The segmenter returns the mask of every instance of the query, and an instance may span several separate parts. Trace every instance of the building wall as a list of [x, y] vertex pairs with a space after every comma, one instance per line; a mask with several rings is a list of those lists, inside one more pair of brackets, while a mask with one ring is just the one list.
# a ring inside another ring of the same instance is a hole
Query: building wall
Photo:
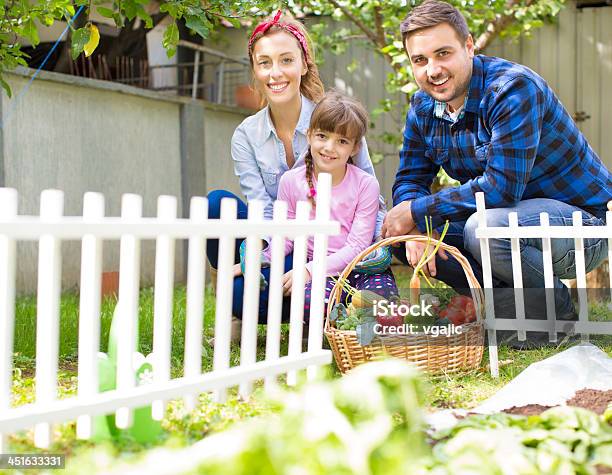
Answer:
[[612, 170], [612, 135], [606, 132], [612, 119], [612, 6], [577, 9], [574, 2], [568, 2], [554, 22], [534, 31], [531, 36], [514, 40], [496, 39], [485, 52], [489, 55], [502, 57], [529, 67], [546, 79], [570, 114], [575, 117], [579, 115], [587, 116], [586, 120], [578, 121], [579, 127], [607, 167]]
[[[1, 104], [3, 128], [0, 132], [0, 186], [15, 188], [19, 193], [19, 213], [38, 215], [41, 190], [51, 188], [62, 189], [65, 194], [65, 215], [81, 215], [83, 194], [87, 191], [102, 192], [106, 199], [106, 216], [119, 216], [122, 193], [135, 193], [143, 196], [143, 216], [155, 216], [157, 196], [166, 194], [179, 197], [179, 215], [184, 215], [191, 196], [204, 195], [209, 188], [222, 187], [239, 190], [231, 170], [228, 141], [234, 129], [247, 113], [238, 109], [209, 105], [201, 101], [190, 101], [112, 83], [43, 72], [22, 95], [29, 72], [6, 75], [15, 96], [12, 100], [3, 95]], [[20, 243], [18, 255], [18, 290], [23, 293], [33, 292], [36, 286], [37, 264], [37, 243]], [[63, 288], [77, 287], [79, 281], [80, 265], [80, 243], [67, 242], [63, 244]], [[152, 283], [154, 274], [154, 242], [144, 242], [142, 249], [142, 284]], [[108, 241], [104, 248], [104, 271], [118, 270], [119, 241]], [[183, 246], [177, 246], [176, 273], [178, 280], [184, 275]], [[205, 157], [220, 157], [211, 165], [205, 164]]]

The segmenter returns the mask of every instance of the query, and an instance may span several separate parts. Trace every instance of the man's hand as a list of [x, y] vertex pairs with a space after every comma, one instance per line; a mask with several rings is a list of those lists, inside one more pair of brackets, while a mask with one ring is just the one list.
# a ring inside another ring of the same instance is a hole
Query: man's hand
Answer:
[[[425, 250], [426, 244], [427, 243], [414, 241], [408, 241], [405, 243], [406, 251], [406, 255], [408, 262], [413, 268], [417, 265]], [[435, 277], [437, 272], [435, 258], [432, 258], [422, 269], [425, 274], [432, 277]], [[437, 254], [444, 260], [448, 260], [448, 256], [445, 250], [439, 247]], [[439, 240], [439, 234], [437, 231], [433, 231], [432, 238]], [[432, 252], [435, 246], [431, 242], [428, 253]], [[418, 235], [422, 235], [419, 231], [415, 230], [410, 234]]]
[[[291, 295], [292, 288], [293, 282], [293, 270], [287, 272], [282, 276], [283, 294], [285, 297]], [[306, 284], [311, 281], [311, 276], [307, 268], [305, 268], [304, 283]]]
[[409, 234], [416, 227], [411, 212], [411, 201], [404, 201], [392, 208], [385, 217], [381, 232], [383, 238], [394, 237]]

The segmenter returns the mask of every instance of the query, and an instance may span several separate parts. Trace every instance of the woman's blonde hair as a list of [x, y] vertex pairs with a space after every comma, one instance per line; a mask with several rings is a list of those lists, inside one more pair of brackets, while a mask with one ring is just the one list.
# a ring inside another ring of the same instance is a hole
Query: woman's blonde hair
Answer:
[[[354, 140], [355, 144], [359, 144], [367, 132], [368, 124], [368, 113], [360, 102], [335, 90], [331, 90], [325, 94], [312, 112], [308, 134], [318, 130], [337, 134]], [[314, 162], [309, 148], [304, 158], [306, 167], [306, 178], [309, 189], [308, 197], [312, 205], [315, 206], [315, 192], [313, 180], [314, 174]], [[351, 156], [348, 163], [353, 163]]]
[[[306, 97], [314, 102], [318, 102], [324, 96], [324, 87], [319, 75], [318, 69], [315, 60], [314, 49], [312, 46], [312, 42], [303, 24], [292, 17], [287, 15], [282, 15], [278, 21], [265, 31], [255, 34], [251, 39], [248, 53], [252, 71], [254, 68], [253, 51], [255, 43], [262, 37], [282, 31], [286, 32], [294, 37], [302, 53], [302, 61], [307, 65], [307, 73], [301, 77], [300, 92]], [[306, 41], [306, 51], [301, 43], [294, 33], [285, 27], [285, 25], [290, 25], [301, 33]], [[261, 107], [266, 106], [266, 98], [261, 94]]]

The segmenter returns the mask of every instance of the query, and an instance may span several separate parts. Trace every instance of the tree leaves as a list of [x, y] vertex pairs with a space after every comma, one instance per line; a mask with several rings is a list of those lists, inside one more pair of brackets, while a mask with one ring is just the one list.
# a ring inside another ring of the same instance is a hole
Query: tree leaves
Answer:
[[91, 34], [89, 27], [84, 27], [76, 30], [72, 33], [71, 51], [71, 55], [73, 60], [77, 58], [84, 49], [86, 44], [89, 42]]
[[38, 32], [35, 24], [33, 19], [31, 17], [23, 22], [23, 26], [17, 29], [17, 33], [22, 36], [28, 39], [32, 45], [36, 46], [40, 43]]
[[102, 7], [97, 7], [97, 13], [104, 17], [109, 18], [113, 18], [114, 13], [115, 13], [113, 9]]
[[93, 24], [89, 26], [90, 30], [90, 37], [88, 42], [84, 45], [84, 50], [86, 57], [89, 57], [94, 51], [99, 44], [100, 36], [98, 28]]
[[7, 95], [10, 99], [12, 96], [11, 90], [10, 87], [6, 81], [0, 76], [0, 86], [4, 89], [7, 94]]
[[176, 49], [178, 45], [179, 37], [179, 33], [178, 28], [176, 22], [172, 22], [174, 23], [169, 24], [165, 31], [163, 36], [162, 43], [163, 47], [167, 50], [168, 57], [172, 57], [176, 53]]
[[186, 26], [191, 30], [197, 33], [203, 38], [207, 38], [210, 32], [212, 25], [208, 20], [205, 15], [190, 15], [185, 17], [186, 21]]

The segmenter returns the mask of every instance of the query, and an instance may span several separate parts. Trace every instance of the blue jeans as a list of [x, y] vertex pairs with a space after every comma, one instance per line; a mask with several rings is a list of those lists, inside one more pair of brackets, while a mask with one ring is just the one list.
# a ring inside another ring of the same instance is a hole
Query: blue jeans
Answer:
[[[237, 200], [237, 215], [238, 219], [246, 219], [248, 215], [248, 207], [241, 199], [229, 191], [223, 190], [214, 190], [207, 195], [208, 201], [208, 219], [219, 219], [221, 202], [222, 198], [232, 198]], [[234, 277], [233, 286], [232, 314], [242, 320], [244, 289], [244, 276]], [[219, 243], [218, 239], [208, 239], [206, 245], [207, 258], [214, 269], [218, 268], [218, 261]], [[260, 292], [259, 307], [259, 323], [265, 323], [267, 320], [267, 312], [269, 293], [269, 286]], [[282, 317], [282, 321], [288, 321], [290, 313], [290, 297], [283, 298]], [[292, 269], [293, 259], [292, 253], [285, 257], [284, 270], [286, 272]], [[235, 263], [239, 263], [239, 249], [241, 244], [244, 239], [236, 239], [235, 248]], [[261, 272], [265, 277], [268, 283], [270, 281], [270, 267], [261, 268]]]
[[[605, 226], [605, 221], [574, 206], [552, 199], [537, 198], [519, 202], [515, 207], [486, 210], [487, 223], [488, 227], [507, 227], [509, 212], [517, 212], [519, 226], [532, 226], [540, 224], [540, 212], [548, 212], [550, 226], [572, 225], [572, 212], [581, 210], [583, 226]], [[522, 237], [519, 241], [521, 258], [525, 308], [526, 317], [537, 319], [546, 319], [546, 305], [543, 264], [542, 239]], [[489, 245], [491, 258], [496, 316], [502, 318], [514, 318], [516, 313], [514, 306], [514, 289], [510, 239], [489, 239]], [[574, 239], [551, 239], [551, 245], [553, 268], [553, 280], [557, 319], [574, 319], [576, 314], [569, 291], [560, 280], [576, 278]], [[480, 240], [476, 238], [475, 231], [478, 226], [478, 215], [474, 214], [465, 221], [451, 224], [444, 241], [458, 248], [469, 261], [478, 280], [483, 286], [480, 245]], [[436, 255], [436, 278], [455, 288], [461, 293], [468, 293], [468, 284], [461, 266], [451, 256], [446, 262]], [[608, 246], [606, 239], [584, 239], [586, 272], [593, 270], [602, 262], [607, 254]], [[396, 255], [406, 264], [406, 259], [402, 251], [395, 249]]]

